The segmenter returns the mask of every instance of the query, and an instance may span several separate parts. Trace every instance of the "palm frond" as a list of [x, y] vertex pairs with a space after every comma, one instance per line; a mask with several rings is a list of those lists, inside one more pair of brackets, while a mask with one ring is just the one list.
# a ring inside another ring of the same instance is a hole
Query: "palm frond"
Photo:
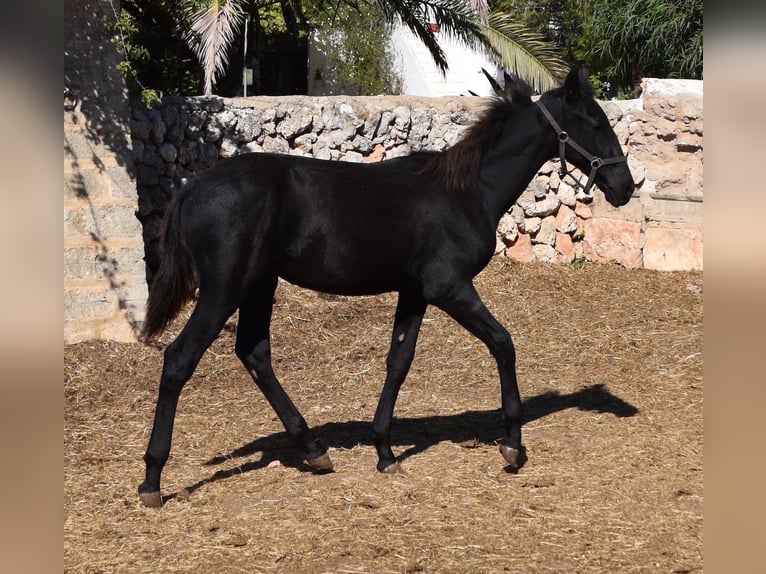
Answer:
[[490, 13], [489, 3], [488, 0], [466, 0], [472, 9], [475, 13], [477, 17], [480, 22], [486, 22], [487, 19]]
[[191, 14], [191, 27], [185, 38], [190, 47], [196, 54], [204, 70], [205, 82], [205, 95], [212, 95], [212, 86], [219, 75], [225, 72], [229, 57], [229, 50], [244, 20], [245, 15], [244, 6], [248, 0], [209, 0], [208, 5]]
[[509, 14], [501, 11], [494, 11], [489, 16], [486, 23], [481, 26], [490, 53], [499, 65], [526, 81], [534, 90], [540, 93], [558, 86], [566, 75], [570, 68], [554, 47], [539, 34], [527, 28]]
[[438, 24], [441, 36], [449, 36], [471, 47], [485, 52], [499, 65], [527, 82], [537, 91], [541, 92], [557, 86], [564, 78], [569, 68], [554, 46], [548, 42], [539, 34], [527, 28], [509, 14], [499, 11], [489, 12], [487, 0], [377, 0], [390, 21], [397, 17], [426, 45], [438, 68], [444, 73], [448, 68], [446, 57], [435, 36], [425, 23], [430, 22]]
[[483, 41], [481, 28], [474, 5], [486, 4], [485, 0], [377, 0], [388, 20], [392, 22], [398, 17], [411, 32], [420, 39], [429, 51], [435, 63], [442, 73], [447, 72], [448, 66], [444, 52], [439, 44], [433, 31], [428, 27], [428, 23], [438, 24], [441, 34], [456, 38], [469, 45], [479, 45]]

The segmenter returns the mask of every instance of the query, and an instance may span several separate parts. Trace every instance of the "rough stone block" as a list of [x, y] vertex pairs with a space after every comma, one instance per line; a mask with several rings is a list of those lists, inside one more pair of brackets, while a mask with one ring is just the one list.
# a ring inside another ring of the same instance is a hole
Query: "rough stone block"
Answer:
[[558, 254], [557, 261], [567, 263], [573, 261], [575, 257], [575, 247], [571, 236], [566, 233], [557, 233], [556, 238], [555, 249]]
[[99, 326], [99, 338], [119, 342], [126, 343], [135, 342], [137, 338], [136, 330], [130, 322], [124, 318], [118, 316], [113, 320]]
[[107, 176], [106, 180], [111, 196], [116, 199], [136, 201], [137, 197], [137, 191], [136, 180], [131, 174], [133, 168], [132, 161], [130, 165], [109, 167], [106, 172]]
[[592, 218], [593, 214], [591, 206], [578, 201], [575, 207], [575, 212], [578, 218], [586, 220]]
[[497, 232], [498, 238], [506, 245], [512, 244], [516, 239], [518, 235], [518, 227], [510, 213], [507, 213], [502, 216], [498, 225]]
[[614, 219], [595, 218], [585, 221], [583, 245], [585, 257], [590, 261], [600, 263], [616, 262], [627, 268], [640, 268], [642, 263], [642, 242], [641, 223]]
[[555, 244], [556, 236], [556, 217], [550, 215], [541, 220], [539, 229], [532, 239], [532, 244], [542, 244], [552, 246]]
[[577, 229], [577, 216], [575, 212], [565, 205], [562, 205], [556, 214], [555, 219], [557, 231], [564, 234], [574, 233]]
[[88, 278], [99, 279], [103, 277], [101, 266], [97, 259], [98, 253], [95, 247], [76, 247], [64, 250], [64, 267], [67, 277], [82, 279]]
[[545, 217], [555, 213], [561, 204], [560, 200], [557, 195], [550, 193], [545, 196], [542, 200], [536, 201], [532, 209], [532, 212], [528, 214], [539, 217]]
[[533, 244], [532, 249], [535, 256], [535, 261], [543, 263], [557, 263], [557, 253], [555, 249], [551, 245], [545, 244]]
[[75, 168], [70, 171], [65, 171], [64, 176], [64, 199], [94, 199], [101, 196], [103, 192], [103, 181], [101, 176], [97, 170], [93, 169], [79, 169]]
[[64, 315], [66, 320], [75, 321], [85, 319], [106, 319], [112, 316], [117, 309], [117, 305], [116, 298], [107, 290], [94, 292], [90, 291], [85, 291], [65, 290], [64, 295]]
[[[570, 185], [560, 181], [558, 174], [557, 175], [554, 171], [557, 193], [558, 197], [561, 203], [571, 208], [575, 207], [577, 203], [575, 190]], [[554, 176], [551, 176], [551, 182], [554, 183]]]
[[694, 229], [659, 227], [648, 227], [645, 232], [646, 238], [643, 256], [643, 264], [645, 268], [663, 271], [678, 271], [703, 270], [703, 239], [702, 230]]
[[602, 191], [598, 189], [594, 189], [593, 194], [593, 201], [591, 205], [593, 217], [598, 218], [614, 218], [639, 223], [643, 221], [644, 215], [640, 197], [634, 194], [630, 199], [628, 203], [620, 207], [614, 207], [607, 201]]
[[519, 234], [515, 242], [506, 248], [506, 256], [515, 260], [525, 263], [529, 263], [535, 260], [535, 254], [533, 250], [530, 236], [525, 234]]

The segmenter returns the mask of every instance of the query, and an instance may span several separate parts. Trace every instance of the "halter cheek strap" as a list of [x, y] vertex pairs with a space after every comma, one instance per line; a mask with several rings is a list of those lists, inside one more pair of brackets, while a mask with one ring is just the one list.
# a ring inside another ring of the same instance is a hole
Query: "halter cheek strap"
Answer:
[[566, 146], [569, 145], [581, 154], [590, 163], [591, 167], [587, 182], [583, 189], [583, 193], [587, 195], [593, 186], [598, 169], [603, 166], [627, 162], [627, 157], [623, 156], [607, 158], [603, 159], [590, 153], [571, 138], [558, 124], [550, 112], [539, 99], [535, 102], [551, 125], [556, 133], [559, 141], [559, 155], [561, 164], [560, 169], [562, 177], [566, 175], [570, 175], [580, 184], [579, 180], [567, 169], [566, 162]]

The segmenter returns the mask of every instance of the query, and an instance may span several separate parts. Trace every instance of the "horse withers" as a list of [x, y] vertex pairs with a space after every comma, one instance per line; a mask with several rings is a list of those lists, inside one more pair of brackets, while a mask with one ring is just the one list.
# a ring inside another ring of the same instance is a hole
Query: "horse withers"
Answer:
[[179, 192], [166, 213], [161, 238], [161, 263], [150, 287], [143, 336], [148, 339], [161, 333], [197, 291], [196, 307], [178, 337], [166, 348], [152, 432], [145, 456], [146, 476], [138, 491], [146, 506], [161, 506], [160, 476], [169, 455], [173, 425], [180, 392], [206, 350], [235, 311], [239, 311], [235, 351], [313, 469], [324, 472], [333, 468], [326, 447], [316, 438], [274, 374], [271, 361], [270, 328], [274, 293], [280, 277], [298, 286], [338, 295], [365, 295], [398, 292], [385, 380], [371, 427], [380, 472], [396, 472], [400, 467], [391, 448], [390, 429], [396, 399], [412, 362], [422, 318], [429, 304], [439, 307], [486, 345], [498, 364], [504, 432], [499, 449], [508, 465], [518, 467], [521, 453], [522, 406], [516, 377], [514, 344], [508, 331], [489, 313], [474, 287], [473, 278], [487, 265], [494, 252], [496, 227], [544, 163], [558, 155], [589, 175], [589, 185], [597, 184], [614, 207], [627, 203], [635, 186], [617, 137], [596, 100], [583, 70], [572, 70], [561, 87], [545, 93], [534, 103], [528, 86], [517, 82], [509, 98], [494, 98], [457, 144], [443, 152], [421, 152], [372, 164], [337, 162], [287, 155], [256, 153], [222, 159]]

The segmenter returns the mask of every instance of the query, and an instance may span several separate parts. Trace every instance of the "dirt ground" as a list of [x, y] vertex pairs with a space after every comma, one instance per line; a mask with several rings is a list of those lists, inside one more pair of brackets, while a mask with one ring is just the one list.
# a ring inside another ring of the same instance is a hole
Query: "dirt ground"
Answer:
[[[379, 475], [369, 429], [382, 382], [395, 296], [344, 298], [310, 293], [282, 283], [277, 294], [272, 334], [276, 372], [311, 426], [330, 449], [336, 472], [324, 475], [311, 474], [285, 436], [280, 423], [233, 354], [234, 317], [206, 355], [181, 396], [171, 456], [163, 475], [164, 508], [144, 509], [135, 491], [143, 476], [142, 456], [149, 436], [162, 357], [160, 347], [92, 341], [65, 347], [65, 495], [64, 572], [322, 573], [487, 572], [648, 572], [685, 573], [703, 570], [703, 277], [701, 273], [662, 273], [609, 266], [524, 265], [496, 259], [475, 281], [487, 304], [514, 336], [525, 415], [524, 438], [528, 460], [518, 473], [507, 472], [495, 442], [501, 435], [498, 372], [486, 348], [437, 310], [428, 309], [414, 364], [397, 402], [392, 437], [406, 474]], [[168, 343], [183, 324], [178, 320], [162, 340]]]

